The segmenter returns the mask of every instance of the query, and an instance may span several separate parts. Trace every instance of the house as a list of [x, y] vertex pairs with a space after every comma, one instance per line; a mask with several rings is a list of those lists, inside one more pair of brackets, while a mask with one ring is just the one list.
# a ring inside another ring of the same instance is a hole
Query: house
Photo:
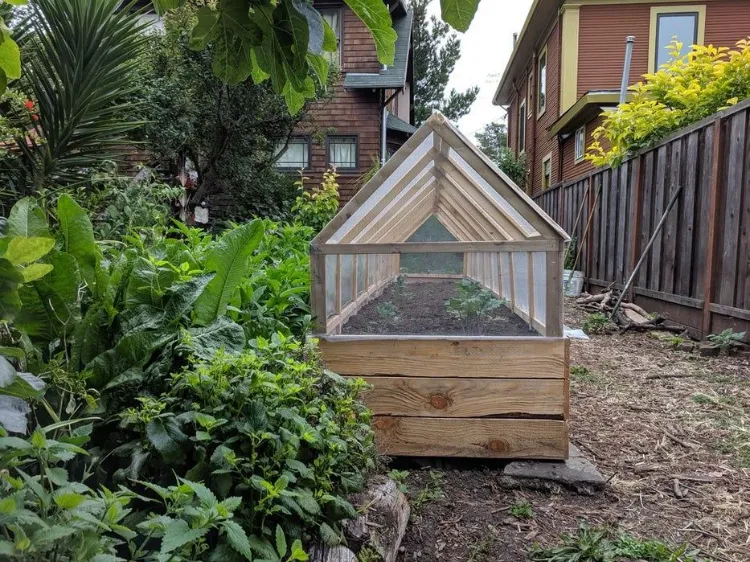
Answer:
[[529, 171], [527, 190], [535, 194], [557, 183], [577, 177], [591, 170], [592, 165], [584, 159], [585, 148], [592, 142], [592, 133], [601, 122], [601, 111], [617, 106], [624, 65], [626, 36], [634, 36], [632, 60], [628, 81], [631, 85], [640, 81], [643, 74], [654, 71], [669, 57], [666, 47], [675, 37], [683, 43], [683, 53], [693, 44], [710, 44], [730, 47], [750, 34], [750, 3], [746, 0], [659, 1], [637, 0], [534, 0], [495, 94], [494, 104], [507, 107], [509, 145], [516, 155], [525, 154]]
[[311, 185], [319, 184], [326, 169], [334, 166], [339, 174], [340, 198], [342, 203], [348, 201], [363, 183], [369, 172], [382, 163], [404, 143], [416, 129], [412, 124], [412, 68], [411, 37], [412, 13], [406, 6], [405, 0], [384, 0], [390, 8], [394, 30], [398, 33], [394, 66], [386, 67], [378, 62], [373, 38], [364, 24], [342, 0], [315, 0], [313, 4], [337, 35], [339, 47], [337, 53], [331, 53], [331, 63], [339, 67], [340, 77], [327, 99], [311, 104], [306, 116], [297, 128], [276, 163], [278, 168], [294, 173], [302, 172]]

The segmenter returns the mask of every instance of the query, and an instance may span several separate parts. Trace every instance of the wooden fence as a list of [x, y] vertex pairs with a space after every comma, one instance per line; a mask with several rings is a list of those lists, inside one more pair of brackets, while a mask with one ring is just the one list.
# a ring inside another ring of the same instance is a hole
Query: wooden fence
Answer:
[[661, 312], [690, 328], [693, 335], [702, 336], [729, 328], [750, 333], [750, 99], [669, 136], [658, 145], [629, 159], [617, 168], [598, 169], [580, 178], [554, 186], [535, 197], [535, 201], [573, 237], [581, 241], [579, 266], [593, 290], [611, 285], [621, 288], [627, 280], [665, 210], [674, 190], [682, 184], [683, 189], [651, 251], [635, 280], [632, 297], [648, 310]]

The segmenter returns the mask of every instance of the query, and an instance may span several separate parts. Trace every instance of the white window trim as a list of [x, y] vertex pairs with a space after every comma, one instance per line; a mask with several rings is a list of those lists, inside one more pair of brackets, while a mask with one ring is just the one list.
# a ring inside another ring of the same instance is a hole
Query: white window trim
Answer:
[[534, 107], [533, 100], [534, 99], [533, 95], [534, 91], [533, 88], [534, 84], [533, 79], [533, 72], [530, 72], [528, 77], [527, 84], [527, 94], [526, 98], [528, 103], [527, 104], [527, 119], [531, 119], [533, 114], [534, 113], [528, 109]]
[[[552, 185], [552, 153], [550, 152], [542, 159], [541, 166], [542, 191], [549, 189]], [[548, 161], [550, 164], [549, 184], [545, 187], [544, 184], [545, 169], [545, 165]]]
[[[538, 120], [541, 116], [545, 114], [548, 105], [549, 77], [549, 70], [548, 49], [546, 45], [545, 46], [540, 53], [537, 58], [536, 87], [536, 114]], [[545, 80], [544, 107], [538, 107], [541, 99], [541, 92], [540, 90], [542, 82], [540, 78], [541, 72], [541, 66], [539, 62], [543, 57], [545, 61]]]
[[[586, 123], [574, 131], [574, 159], [576, 164], [581, 163], [584, 159], [586, 151]], [[577, 143], [578, 132], [582, 132], [583, 141], [582, 144], [582, 152], [581, 156], [576, 155]]]
[[[525, 109], [527, 114], [527, 121], [528, 119], [528, 107], [525, 98], [520, 103], [518, 111], [518, 123], [519, 123], [517, 132], [519, 136], [518, 143], [519, 148], [518, 153], [519, 156], [525, 154], [525, 147], [527, 138], [528, 128], [526, 123], [522, 118], [521, 120], [522, 109]], [[523, 126], [524, 134], [523, 143], [520, 142], [520, 129], [522, 122]]]
[[658, 16], [663, 14], [688, 13], [698, 13], [698, 18], [696, 44], [703, 45], [705, 38], [706, 10], [706, 5], [694, 4], [696, 5], [686, 4], [684, 5], [652, 6], [650, 13], [650, 23], [648, 61], [648, 73], [653, 73], [659, 69], [655, 67], [656, 52], [657, 46], [656, 46], [658, 30]]

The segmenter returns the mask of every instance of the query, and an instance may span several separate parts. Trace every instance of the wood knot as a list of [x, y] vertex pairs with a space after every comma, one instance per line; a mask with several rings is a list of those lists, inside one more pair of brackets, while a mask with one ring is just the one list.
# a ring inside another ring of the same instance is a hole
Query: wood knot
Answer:
[[390, 429], [395, 423], [395, 419], [388, 417], [383, 418], [379, 418], [375, 420], [374, 425], [377, 429], [384, 430]]
[[508, 448], [506, 443], [500, 439], [494, 439], [489, 441], [488, 445], [488, 449], [494, 452], [501, 453], [505, 452]]
[[430, 396], [430, 403], [433, 408], [440, 410], [446, 409], [450, 403], [450, 399], [447, 396], [439, 394], [435, 394]]

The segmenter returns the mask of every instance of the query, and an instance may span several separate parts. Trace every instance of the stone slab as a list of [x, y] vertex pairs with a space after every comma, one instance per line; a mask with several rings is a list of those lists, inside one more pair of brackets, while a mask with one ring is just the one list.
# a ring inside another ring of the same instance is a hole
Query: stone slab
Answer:
[[586, 458], [582, 454], [579, 449], [571, 443], [569, 447], [569, 459], [561, 462], [555, 461], [516, 461], [508, 463], [503, 470], [503, 475], [515, 478], [551, 481], [564, 485], [579, 488], [601, 489], [606, 485], [606, 480], [594, 465]]

